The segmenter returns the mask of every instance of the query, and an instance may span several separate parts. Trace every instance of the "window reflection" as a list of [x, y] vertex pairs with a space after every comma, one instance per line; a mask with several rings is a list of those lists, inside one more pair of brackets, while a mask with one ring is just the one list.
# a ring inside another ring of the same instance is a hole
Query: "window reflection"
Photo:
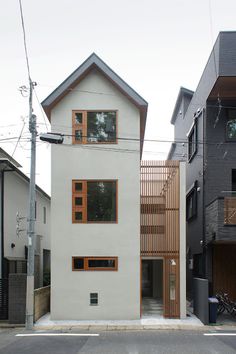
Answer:
[[90, 142], [114, 142], [116, 139], [116, 114], [115, 110], [110, 112], [87, 112], [87, 141]]

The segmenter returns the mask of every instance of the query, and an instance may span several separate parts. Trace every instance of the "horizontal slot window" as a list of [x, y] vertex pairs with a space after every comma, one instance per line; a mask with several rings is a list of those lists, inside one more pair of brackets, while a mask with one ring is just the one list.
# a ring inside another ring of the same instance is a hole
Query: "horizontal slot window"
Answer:
[[96, 270], [109, 270], [116, 271], [118, 268], [118, 257], [72, 257], [72, 271], [88, 270], [86, 271], [91, 270], [91, 271]]

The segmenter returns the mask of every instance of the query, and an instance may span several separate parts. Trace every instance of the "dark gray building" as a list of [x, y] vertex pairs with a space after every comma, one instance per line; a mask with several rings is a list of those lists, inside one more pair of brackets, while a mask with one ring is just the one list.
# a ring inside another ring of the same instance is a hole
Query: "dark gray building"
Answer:
[[187, 290], [190, 297], [192, 290], [192, 278], [196, 276], [209, 278], [210, 292], [226, 291], [232, 298], [236, 299], [236, 32], [220, 32], [207, 63], [195, 92], [181, 88], [176, 102], [171, 121], [175, 129], [175, 142], [171, 147], [168, 159], [186, 160], [187, 188], [186, 203], [187, 211], [186, 215], [187, 227]]

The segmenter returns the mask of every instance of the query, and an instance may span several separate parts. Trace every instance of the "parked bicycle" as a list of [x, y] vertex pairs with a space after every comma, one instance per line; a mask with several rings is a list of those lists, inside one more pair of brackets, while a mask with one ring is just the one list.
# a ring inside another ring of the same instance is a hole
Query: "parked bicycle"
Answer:
[[228, 312], [231, 316], [236, 317], [236, 302], [232, 301], [227, 293], [218, 293], [217, 292], [216, 297], [219, 303], [218, 304], [217, 313], [220, 314], [226, 312]]

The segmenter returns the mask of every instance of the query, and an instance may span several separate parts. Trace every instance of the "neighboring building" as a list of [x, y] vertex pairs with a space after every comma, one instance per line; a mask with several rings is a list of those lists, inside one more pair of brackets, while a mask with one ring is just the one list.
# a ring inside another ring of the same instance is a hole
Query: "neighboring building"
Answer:
[[227, 292], [232, 298], [236, 299], [236, 246], [236, 153], [236, 32], [220, 32], [195, 92], [182, 88], [180, 90], [174, 110], [171, 121], [175, 129], [175, 141], [170, 150], [168, 159], [187, 160], [186, 174], [187, 186], [186, 202], [188, 271], [187, 275], [187, 287], [189, 296], [192, 296], [192, 277], [206, 277], [209, 281], [211, 294], [220, 291]]
[[[147, 102], [141, 97], [103, 62], [96, 54], [92, 55], [43, 101], [42, 105], [51, 123], [53, 132], [65, 134], [63, 145], [52, 145], [52, 205], [51, 214], [52, 260], [51, 319], [140, 319], [141, 291], [140, 252], [140, 161], [144, 137], [147, 109]], [[172, 296], [174, 299], [174, 291], [172, 286]]]
[[[27, 273], [27, 247], [28, 243], [27, 230], [28, 204], [29, 190], [29, 178], [19, 170], [20, 165], [3, 150], [0, 147], [0, 198], [1, 202], [0, 223], [1, 242], [0, 247], [0, 280], [1, 291], [5, 293], [4, 283], [7, 288], [7, 282], [10, 273]], [[50, 197], [40, 188], [36, 185], [36, 225], [35, 232], [36, 236], [35, 255], [35, 288], [42, 287], [50, 272]], [[7, 309], [2, 307], [0, 302], [0, 318], [5, 316], [1, 316], [1, 312]]]

